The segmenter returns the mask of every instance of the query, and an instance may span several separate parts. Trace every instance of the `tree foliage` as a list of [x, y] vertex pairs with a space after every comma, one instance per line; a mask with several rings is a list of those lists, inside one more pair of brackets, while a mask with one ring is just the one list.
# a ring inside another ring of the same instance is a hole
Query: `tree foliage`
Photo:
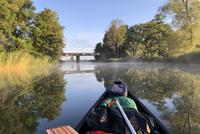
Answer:
[[63, 40], [63, 29], [60, 25], [58, 19], [57, 14], [53, 11], [46, 9], [40, 13], [35, 13], [35, 8], [31, 0], [1, 0], [0, 3], [0, 51], [10, 52], [17, 51], [25, 51], [36, 56], [40, 55], [43, 56], [48, 56], [53, 58], [51, 59], [58, 59], [60, 56], [64, 45]]
[[96, 44], [95, 51], [96, 52], [95, 59], [98, 60], [102, 59], [101, 55], [102, 56], [101, 54], [103, 53], [103, 46], [101, 42], [100, 42]]
[[64, 42], [63, 37], [63, 27], [61, 27], [58, 21], [58, 19], [57, 14], [53, 11], [49, 9], [46, 9], [37, 15], [35, 22], [35, 27], [33, 33], [34, 43], [33, 41], [33, 46], [37, 53], [44, 55], [47, 55], [53, 59], [59, 60], [63, 52]]
[[166, 42], [171, 33], [173, 32], [170, 26], [159, 20], [152, 20], [152, 21], [142, 24], [135, 25], [131, 27], [130, 28], [128, 31], [128, 36], [126, 41], [124, 45], [124, 48], [127, 56], [133, 55], [137, 57], [145, 57], [143, 56], [150, 57], [163, 57], [168, 55], [168, 49], [167, 42]]
[[191, 53], [195, 53], [200, 51], [199, 47], [200, 41], [200, 0], [167, 0], [163, 6], [159, 8], [158, 13], [156, 14], [154, 19], [148, 22], [134, 25], [129, 28], [125, 25], [117, 21], [113, 21], [108, 31], [106, 31], [103, 42], [103, 50], [100, 57], [103, 58], [109, 58], [116, 57], [114, 58], [122, 57], [145, 58], [154, 58], [152, 59], [161, 58], [168, 58], [175, 57], [186, 54]]
[[0, 50], [12, 51], [29, 48], [31, 44], [31, 40], [30, 36], [32, 25], [32, 21], [35, 15], [35, 13], [33, 12], [35, 8], [30, 0], [18, 0], [14, 1], [6, 0], [1, 0], [0, 3], [0, 41], [1, 41], [0, 45], [4, 48]]
[[160, 15], [165, 18], [170, 19], [172, 20], [171, 24], [175, 27], [173, 28], [176, 29], [176, 36], [177, 40], [178, 38], [180, 39], [179, 42], [175, 42], [176, 45], [172, 46], [177, 49], [176, 50], [178, 49], [180, 53], [189, 52], [193, 51], [193, 50], [197, 49], [196, 47], [200, 42], [200, 13], [199, 15], [200, 7], [200, 1], [198, 0], [168, 0], [168, 1], [160, 10]]
[[[100, 54], [102, 58], [107, 58], [120, 57], [121, 50], [121, 46], [122, 46], [126, 38], [126, 35], [128, 27], [127, 25], [124, 25], [122, 21], [118, 19], [112, 21], [110, 26], [108, 30], [106, 32], [104, 36], [103, 41], [102, 52], [101, 50]], [[96, 51], [95, 51], [95, 52], [99, 53]], [[99, 45], [98, 43], [97, 45]]]
[[[128, 27], [127, 25], [120, 25], [114, 21], [114, 23], [111, 23], [111, 27], [109, 29], [105, 34], [101, 51], [95, 49], [95, 52], [100, 54], [99, 58], [108, 58], [117, 57], [115, 58], [124, 57], [134, 57], [132, 56], [139, 57], [164, 57], [168, 56], [168, 47], [167, 40], [173, 32], [173, 31], [170, 26], [166, 24], [162, 21], [159, 19], [154, 18], [156, 19], [150, 21], [146, 23], [140, 24], [135, 25], [129, 28]], [[117, 26], [116, 24], [118, 24], [118, 29], [116, 28]], [[99, 47], [100, 46], [96, 46], [96, 48]]]

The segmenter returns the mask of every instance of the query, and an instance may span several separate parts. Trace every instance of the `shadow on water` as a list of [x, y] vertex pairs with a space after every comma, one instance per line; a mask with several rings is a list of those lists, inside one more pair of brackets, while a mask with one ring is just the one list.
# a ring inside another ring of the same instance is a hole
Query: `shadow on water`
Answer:
[[[0, 90], [1, 99], [0, 102], [0, 133], [5, 134], [19, 133], [22, 134], [31, 134], [35, 133], [38, 126], [39, 125], [38, 120], [41, 118], [45, 118], [50, 121], [55, 119], [59, 115], [60, 111], [61, 105], [66, 98], [64, 94], [65, 92], [65, 82], [63, 77], [63, 73], [59, 71], [49, 71], [51, 72], [38, 74], [36, 77], [23, 77], [20, 81], [16, 81], [16, 83], [12, 82], [13, 85], [10, 85], [9, 88]], [[15, 74], [14, 77], [10, 76], [10, 80], [22, 78], [18, 75]], [[0, 79], [9, 82], [9, 78], [5, 76]]]
[[180, 65], [156, 64], [147, 64], [111, 64], [96, 66], [95, 73], [98, 81], [104, 81], [105, 88], [109, 88], [109, 85], [112, 79], [119, 78], [125, 82], [128, 85], [129, 91], [133, 93], [142, 100], [143, 103], [159, 118], [168, 126], [172, 133], [179, 134], [199, 134], [200, 132], [200, 85], [200, 73], [198, 69], [194, 65], [194, 70], [190, 65], [189, 67]]

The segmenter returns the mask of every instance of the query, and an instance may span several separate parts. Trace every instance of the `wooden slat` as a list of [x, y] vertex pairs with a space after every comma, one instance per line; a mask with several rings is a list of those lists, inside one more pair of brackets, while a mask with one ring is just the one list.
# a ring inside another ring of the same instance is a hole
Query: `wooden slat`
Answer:
[[47, 133], [50, 134], [78, 134], [78, 132], [77, 132], [70, 126], [64, 126], [60, 127], [47, 129]]

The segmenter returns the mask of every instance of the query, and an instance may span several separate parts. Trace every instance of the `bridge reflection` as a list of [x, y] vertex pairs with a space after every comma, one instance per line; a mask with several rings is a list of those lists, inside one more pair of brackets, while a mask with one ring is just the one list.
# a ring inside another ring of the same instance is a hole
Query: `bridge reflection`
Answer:
[[88, 65], [77, 63], [79, 64], [72, 64], [68, 65], [70, 64], [65, 64], [61, 69], [64, 73], [65, 74], [71, 74], [86, 73], [94, 73], [95, 71], [95, 65], [89, 65], [88, 67]]

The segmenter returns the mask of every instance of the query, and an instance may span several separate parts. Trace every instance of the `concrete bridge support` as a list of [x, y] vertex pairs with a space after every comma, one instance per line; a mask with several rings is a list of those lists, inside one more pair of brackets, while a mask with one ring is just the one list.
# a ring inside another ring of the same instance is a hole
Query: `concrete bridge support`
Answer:
[[77, 63], [76, 66], [76, 71], [79, 72], [81, 71], [80, 64], [81, 63]]
[[77, 55], [76, 58], [76, 62], [79, 63], [80, 61], [80, 55]]
[[71, 56], [71, 61], [74, 61], [74, 56]]

